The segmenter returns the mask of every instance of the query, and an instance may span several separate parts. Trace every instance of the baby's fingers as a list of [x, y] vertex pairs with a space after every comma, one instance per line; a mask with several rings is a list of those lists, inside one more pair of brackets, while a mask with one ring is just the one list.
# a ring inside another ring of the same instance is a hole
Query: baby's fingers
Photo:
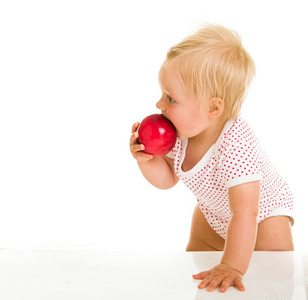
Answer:
[[139, 152], [145, 149], [144, 145], [139, 143], [138, 142], [138, 132], [133, 132], [135, 133], [132, 133], [130, 140], [130, 149], [132, 153], [135, 152]]
[[149, 154], [145, 153], [141, 151], [132, 151], [132, 153], [134, 157], [138, 162], [143, 163], [147, 162], [152, 159], [153, 159], [153, 156]]
[[226, 277], [223, 281], [219, 290], [222, 293], [226, 292], [227, 289], [232, 285], [233, 285], [233, 279], [230, 277]]
[[237, 277], [236, 277], [233, 282], [233, 285], [239, 289], [239, 291], [245, 291], [245, 288], [243, 284], [241, 279]]
[[[224, 280], [223, 277], [217, 276], [212, 280], [211, 279], [210, 284], [209, 282], [208, 284], [209, 280], [207, 280], [207, 278], [204, 280], [203, 281], [199, 286], [199, 288], [206, 288], [204, 287], [208, 286], [207, 291], [211, 292], [215, 290], [216, 288], [217, 287], [221, 285]], [[209, 275], [208, 277], [210, 277]]]
[[201, 280], [206, 278], [210, 273], [209, 271], [203, 271], [205, 272], [201, 272], [197, 274], [193, 275], [192, 275], [194, 279], [200, 279], [198, 280], [202, 279]]
[[141, 123], [137, 122], [133, 124], [132, 129], [132, 133], [136, 132], [140, 124]]
[[144, 145], [139, 143], [138, 141], [138, 137], [139, 135], [137, 130], [140, 124], [138, 123], [140, 122], [136, 122], [132, 127], [132, 134], [130, 138], [130, 150], [135, 159], [139, 162], [146, 162], [152, 159], [153, 157], [153, 155], [148, 154], [142, 151], [146, 148], [145, 147]]
[[132, 152], [136, 152], [143, 151], [145, 148], [143, 144], [137, 144], [133, 143], [130, 148]]
[[137, 130], [136, 132], [133, 132], [130, 139], [130, 145], [132, 145], [137, 144], [138, 134]]
[[234, 280], [230, 277], [226, 277], [228, 278], [225, 278], [220, 287], [219, 291], [223, 293], [231, 286], [235, 286], [240, 291], [245, 291], [244, 285], [243, 284], [240, 278], [236, 277]]

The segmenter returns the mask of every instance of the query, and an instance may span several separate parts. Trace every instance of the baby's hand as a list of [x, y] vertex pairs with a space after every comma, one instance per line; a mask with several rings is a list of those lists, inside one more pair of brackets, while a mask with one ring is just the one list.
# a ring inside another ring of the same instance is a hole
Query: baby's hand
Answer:
[[137, 141], [138, 137], [138, 132], [137, 130], [140, 124], [137, 121], [132, 127], [132, 134], [130, 140], [130, 150], [133, 156], [137, 161], [142, 163], [150, 160], [154, 157], [152, 155], [144, 153], [143, 151], [145, 148], [143, 144], [139, 144]]
[[227, 290], [229, 286], [233, 286], [237, 287], [241, 291], [246, 291], [242, 283], [242, 274], [236, 270], [231, 268], [224, 264], [220, 264], [209, 271], [202, 272], [193, 276], [194, 279], [199, 279], [203, 280], [198, 287], [199, 289], [203, 289], [208, 286], [207, 291], [211, 292], [215, 290], [216, 287], [220, 286], [219, 291], [223, 293]]

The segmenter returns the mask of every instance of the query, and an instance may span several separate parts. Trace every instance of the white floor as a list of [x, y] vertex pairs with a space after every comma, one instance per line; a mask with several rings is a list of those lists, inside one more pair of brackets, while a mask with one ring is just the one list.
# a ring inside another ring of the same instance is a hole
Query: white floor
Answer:
[[129, 253], [77, 250], [31, 250], [27, 251], [15, 250], [0, 250], [0, 299], [9, 300], [80, 300], [116, 300], [120, 299], [147, 300], [172, 300], [229, 299], [242, 299], [301, 300], [307, 299], [308, 283], [308, 253], [296, 252], [254, 252], [250, 267], [244, 278], [246, 290], [244, 294], [231, 287], [226, 294], [220, 294], [217, 290], [212, 293], [197, 289], [198, 281], [191, 278], [192, 273], [208, 269], [218, 263], [221, 256], [221, 252], [200, 252], [196, 253], [176, 252], [152, 252], [127, 252]]

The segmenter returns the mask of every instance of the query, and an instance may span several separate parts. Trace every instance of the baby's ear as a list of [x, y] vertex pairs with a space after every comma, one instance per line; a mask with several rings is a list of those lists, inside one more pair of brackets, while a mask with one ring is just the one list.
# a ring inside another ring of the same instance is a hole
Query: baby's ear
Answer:
[[213, 97], [209, 99], [208, 105], [209, 109], [209, 117], [213, 119], [217, 118], [217, 117], [221, 116], [224, 111], [225, 105], [223, 99], [218, 97]]

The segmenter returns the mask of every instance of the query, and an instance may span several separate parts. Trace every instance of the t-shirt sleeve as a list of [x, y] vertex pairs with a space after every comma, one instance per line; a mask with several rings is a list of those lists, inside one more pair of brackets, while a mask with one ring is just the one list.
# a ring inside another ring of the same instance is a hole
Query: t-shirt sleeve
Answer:
[[231, 148], [224, 154], [224, 158], [222, 166], [222, 172], [227, 188], [254, 181], [258, 181], [262, 179], [262, 175], [261, 171], [259, 158], [258, 151], [249, 145], [238, 145]]

